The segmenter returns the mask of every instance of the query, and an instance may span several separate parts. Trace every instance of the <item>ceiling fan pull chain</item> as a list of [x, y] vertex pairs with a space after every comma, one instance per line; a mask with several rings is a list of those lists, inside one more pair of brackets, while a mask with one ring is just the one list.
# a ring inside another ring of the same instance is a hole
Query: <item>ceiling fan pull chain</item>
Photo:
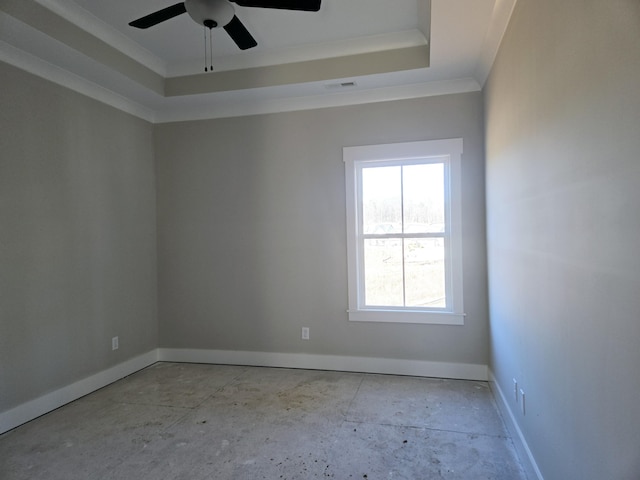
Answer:
[[207, 28], [203, 26], [204, 40], [204, 60], [205, 66], [204, 71], [206, 72], [208, 71], [207, 66], [207, 45], [206, 32]]
[[210, 27], [209, 32], [209, 40], [210, 46], [209, 44], [210, 60], [210, 70], [212, 73], [213, 69], [213, 60], [212, 41], [212, 30]]

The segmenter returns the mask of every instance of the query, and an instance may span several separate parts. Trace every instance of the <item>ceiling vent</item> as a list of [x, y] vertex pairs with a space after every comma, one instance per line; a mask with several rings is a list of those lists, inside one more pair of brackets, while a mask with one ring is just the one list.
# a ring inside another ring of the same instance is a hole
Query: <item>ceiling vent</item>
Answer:
[[327, 89], [333, 90], [336, 89], [341, 89], [355, 87], [357, 86], [356, 82], [352, 81], [347, 81], [349, 82], [345, 82], [326, 84], [325, 87]]

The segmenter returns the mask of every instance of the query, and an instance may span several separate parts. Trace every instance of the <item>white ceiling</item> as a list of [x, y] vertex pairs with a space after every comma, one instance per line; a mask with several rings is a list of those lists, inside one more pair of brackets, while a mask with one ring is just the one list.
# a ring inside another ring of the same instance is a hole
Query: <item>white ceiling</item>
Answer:
[[[308, 48], [318, 44], [326, 44], [332, 42], [343, 42], [357, 38], [404, 32], [417, 29], [417, 0], [325, 0], [319, 12], [288, 11], [263, 8], [252, 8], [235, 6], [236, 14], [256, 39], [259, 45], [248, 52], [241, 52], [221, 28], [214, 29], [213, 49], [216, 57], [235, 56], [237, 61], [242, 62], [242, 57], [249, 57], [251, 62], [261, 55], [283, 53], [292, 48]], [[165, 6], [173, 4], [177, 0], [113, 0], [108, 2], [97, 0], [73, 0], [76, 4], [128, 37], [166, 63], [170, 74], [201, 73], [203, 62], [203, 28], [195, 23], [186, 13], [146, 30], [135, 29], [128, 26], [128, 22]]]
[[[185, 14], [145, 30], [129, 27], [128, 22], [177, 2], [170, 0], [0, 0], [0, 59], [154, 122], [240, 115], [397, 99], [478, 90], [484, 83], [516, 0], [323, 0], [320, 12], [304, 12], [234, 6], [236, 14], [258, 42], [258, 47], [241, 52], [222, 29], [213, 29], [213, 73], [204, 73], [204, 30]], [[344, 82], [353, 82], [356, 86], [340, 87]]]

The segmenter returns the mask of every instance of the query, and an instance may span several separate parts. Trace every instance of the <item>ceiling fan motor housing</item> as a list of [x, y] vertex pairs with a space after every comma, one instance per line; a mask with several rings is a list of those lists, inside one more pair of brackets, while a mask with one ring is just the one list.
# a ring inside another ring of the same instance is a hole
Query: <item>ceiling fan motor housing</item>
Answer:
[[[234, 7], [226, 0], [184, 0], [184, 4], [187, 12], [195, 22], [201, 25], [205, 25], [210, 28], [215, 27], [223, 27], [228, 24], [234, 18]], [[212, 20], [215, 25], [210, 25]]]

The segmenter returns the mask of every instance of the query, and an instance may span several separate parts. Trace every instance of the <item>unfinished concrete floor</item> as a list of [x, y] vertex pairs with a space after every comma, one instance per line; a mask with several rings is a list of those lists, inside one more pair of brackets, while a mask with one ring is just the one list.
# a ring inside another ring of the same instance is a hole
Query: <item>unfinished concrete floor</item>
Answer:
[[0, 436], [0, 479], [65, 479], [190, 480], [213, 479], [439, 479], [526, 479], [525, 475], [486, 382], [318, 371], [212, 365], [159, 363]]

